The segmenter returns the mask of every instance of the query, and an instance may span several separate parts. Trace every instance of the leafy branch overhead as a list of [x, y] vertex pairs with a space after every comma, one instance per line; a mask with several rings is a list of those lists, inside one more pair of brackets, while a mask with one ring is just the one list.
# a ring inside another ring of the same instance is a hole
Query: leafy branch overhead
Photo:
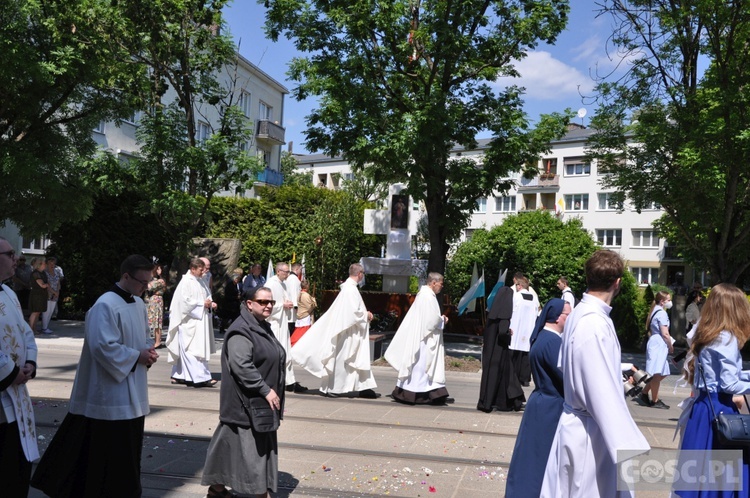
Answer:
[[[357, 170], [366, 170], [375, 182], [407, 184], [407, 192], [417, 201], [424, 201], [427, 210], [431, 248], [429, 264], [432, 271], [443, 271], [449, 233], [466, 225], [466, 211], [473, 207], [478, 197], [507, 190], [509, 182], [501, 180], [526, 165], [534, 164], [551, 139], [562, 135], [566, 118], [560, 114], [541, 118], [533, 131], [522, 109], [522, 90], [512, 86], [501, 89], [494, 81], [501, 76], [518, 76], [513, 64], [541, 41], [552, 42], [565, 26], [568, 2], [551, 0], [530, 2], [496, 1], [333, 1], [269, 0], [267, 16], [267, 32], [274, 40], [283, 35], [293, 40], [297, 48], [307, 56], [293, 59], [288, 73], [299, 84], [292, 92], [298, 100], [317, 95], [319, 105], [307, 118], [307, 147], [335, 156], [342, 155]], [[454, 146], [475, 147], [477, 134], [484, 130], [492, 132], [494, 139], [481, 165], [467, 158], [450, 158], [450, 151]]]
[[592, 137], [589, 154], [611, 173], [604, 178], [605, 186], [618, 189], [639, 210], [658, 204], [666, 214], [656, 223], [662, 237], [678, 247], [685, 260], [698, 268], [709, 270], [715, 281], [737, 282], [750, 263], [750, 145], [747, 130], [750, 126], [746, 88], [750, 82], [750, 52], [747, 48], [750, 37], [750, 11], [746, 2], [716, 2], [704, 0], [690, 0], [679, 2], [637, 0], [628, 2], [609, 0], [600, 5], [616, 24], [612, 40], [630, 63], [628, 71], [620, 80], [598, 84], [600, 107], [591, 124], [600, 131]]

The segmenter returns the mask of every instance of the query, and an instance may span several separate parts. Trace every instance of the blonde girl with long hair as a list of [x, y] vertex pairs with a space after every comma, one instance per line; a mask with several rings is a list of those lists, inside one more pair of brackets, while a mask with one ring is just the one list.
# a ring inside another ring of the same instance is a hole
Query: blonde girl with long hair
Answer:
[[[722, 448], [715, 439], [712, 428], [713, 412], [737, 413], [738, 409], [733, 400], [733, 395], [750, 394], [750, 371], [743, 371], [740, 350], [750, 336], [750, 306], [744, 293], [734, 285], [723, 283], [713, 287], [704, 305], [691, 345], [692, 358], [688, 361], [686, 379], [693, 384], [695, 395], [694, 402], [685, 410], [690, 410], [681, 446], [685, 450], [704, 450]], [[743, 459], [742, 475], [744, 492], [724, 492], [701, 490], [675, 492], [682, 498], [725, 496], [745, 496], [749, 487], [747, 462]], [[695, 475], [705, 475], [702, 469], [696, 469]], [[700, 366], [704, 372], [701, 376]]]
[[[671, 295], [665, 291], [658, 291], [655, 296], [648, 316], [647, 329], [650, 336], [647, 343], [646, 360], [646, 371], [652, 375], [652, 379], [644, 388], [639, 398], [641, 403], [652, 408], [670, 409], [659, 397], [659, 392], [661, 381], [670, 374], [668, 355], [673, 352], [673, 342], [669, 332], [670, 322], [667, 312], [672, 306]], [[649, 391], [652, 395], [649, 400]]]

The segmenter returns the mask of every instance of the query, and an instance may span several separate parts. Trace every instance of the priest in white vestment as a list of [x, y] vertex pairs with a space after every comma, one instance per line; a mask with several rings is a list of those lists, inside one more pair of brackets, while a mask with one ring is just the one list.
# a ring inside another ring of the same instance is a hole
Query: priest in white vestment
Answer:
[[153, 263], [145, 256], [131, 255], [121, 264], [121, 279], [99, 298], [86, 315], [84, 343], [71, 394], [69, 411], [37, 467], [32, 482], [33, 486], [56, 498], [71, 498], [101, 496], [141, 496], [140, 467], [145, 417], [150, 411], [148, 396], [147, 371], [159, 358], [153, 346], [144, 302], [140, 298], [151, 279]]
[[431, 272], [428, 276], [426, 285], [422, 286], [392, 340], [384, 356], [386, 360], [398, 373], [396, 387], [392, 394], [394, 400], [408, 404], [423, 404], [442, 405], [452, 402], [445, 385], [445, 352], [443, 340], [443, 330], [448, 319], [442, 312], [437, 296], [443, 288], [444, 278], [440, 273]]
[[305, 392], [307, 389], [297, 383], [294, 375], [293, 366], [289, 351], [291, 347], [289, 325], [292, 315], [292, 310], [295, 304], [290, 298], [287, 287], [287, 283], [290, 272], [289, 264], [283, 262], [276, 263], [276, 274], [265, 282], [265, 286], [272, 291], [274, 302], [271, 314], [266, 321], [270, 326], [276, 339], [281, 343], [284, 348], [286, 355], [286, 372], [285, 376], [286, 390], [294, 392]]
[[191, 261], [189, 270], [183, 276], [174, 292], [170, 307], [169, 325], [166, 342], [168, 354], [168, 362], [173, 364], [171, 376], [172, 384], [184, 384], [196, 387], [212, 387], [218, 382], [212, 378], [208, 365], [211, 354], [216, 352], [211, 311], [216, 309], [217, 305], [213, 300], [208, 286], [203, 278], [206, 270], [205, 263], [200, 259], [196, 258]]
[[360, 397], [375, 398], [379, 395], [372, 390], [377, 387], [371, 368], [369, 333], [369, 323], [372, 319], [372, 315], [366, 308], [358, 289], [358, 284], [364, 281], [365, 275], [363, 265], [356, 263], [349, 267], [349, 277], [340, 287], [340, 292], [329, 309], [312, 326], [290, 351], [294, 362], [321, 380], [320, 392], [328, 397], [346, 393], [358, 392]]
[[[0, 473], [3, 489], [6, 496], [27, 496], [33, 461], [39, 458], [33, 409], [30, 395], [26, 383], [36, 375], [37, 348], [33, 332], [24, 318], [21, 305], [14, 291], [5, 285], [0, 285], [0, 328], [3, 332], [0, 336], [0, 437], [0, 446], [3, 458]], [[15, 252], [7, 240], [0, 238], [0, 282], [7, 280], [15, 274]]]
[[628, 459], [651, 450], [650, 446], [630, 415], [622, 390], [621, 351], [617, 335], [610, 316], [612, 299], [618, 294], [624, 266], [621, 258], [614, 251], [598, 250], [586, 263], [587, 292], [565, 322], [560, 358], [564, 384], [564, 405], [548, 460], [540, 497], [548, 498], [579, 498], [632, 496], [632, 490], [617, 491], [617, 465]]

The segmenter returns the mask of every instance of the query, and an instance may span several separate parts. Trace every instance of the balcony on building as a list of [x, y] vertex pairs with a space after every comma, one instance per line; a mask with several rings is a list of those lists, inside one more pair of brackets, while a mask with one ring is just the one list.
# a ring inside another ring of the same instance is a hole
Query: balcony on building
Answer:
[[265, 169], [257, 174], [257, 178], [256, 182], [274, 186], [278, 186], [282, 185], [283, 181], [283, 174], [278, 171], [274, 170], [270, 168], [266, 167]]
[[538, 192], [543, 191], [559, 191], [560, 186], [559, 181], [559, 175], [551, 173], [543, 173], [530, 179], [525, 178], [521, 178], [518, 187], [518, 192], [523, 192], [534, 191]]
[[260, 140], [264, 140], [277, 145], [281, 145], [285, 144], [285, 129], [276, 123], [265, 119], [260, 119], [257, 124], [257, 133], [256, 138]]

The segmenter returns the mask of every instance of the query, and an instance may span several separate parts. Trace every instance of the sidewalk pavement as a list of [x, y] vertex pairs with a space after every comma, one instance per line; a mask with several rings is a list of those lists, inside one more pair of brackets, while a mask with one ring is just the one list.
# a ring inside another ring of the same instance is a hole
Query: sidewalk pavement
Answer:
[[[285, 418], [279, 431], [280, 496], [419, 496], [436, 492], [436, 496], [496, 497], [504, 494], [506, 474], [521, 417], [519, 413], [485, 413], [475, 410], [480, 377], [479, 373], [447, 372], [447, 387], [457, 403], [446, 407], [411, 407], [396, 403], [386, 397], [395, 384], [395, 372], [390, 367], [372, 367], [382, 398], [375, 400], [349, 399], [329, 399], [314, 395], [289, 394], [286, 399]], [[219, 389], [192, 389], [169, 384], [170, 365], [160, 360], [149, 373], [149, 387], [152, 412], [146, 419], [146, 431], [154, 435], [145, 438], [142, 465], [145, 497], [205, 497], [206, 489], [200, 482], [207, 444], [218, 421]], [[71, 353], [82, 349], [83, 322], [59, 320], [50, 325], [55, 334], [36, 337], [40, 352], [40, 373], [30, 388], [34, 400], [41, 448], [45, 448], [65, 414], [77, 360]], [[673, 408], [664, 410], [643, 407], [628, 401], [631, 412], [652, 447], [675, 448], [674, 427], [680, 412], [676, 404], [690, 393], [685, 387], [672, 392], [675, 376], [663, 382], [662, 397]], [[315, 378], [300, 369], [294, 369], [299, 382], [315, 388]], [[644, 355], [624, 355], [623, 361], [645, 366]], [[216, 354], [210, 362], [212, 372], [221, 372]], [[465, 345], [449, 345], [448, 350], [467, 352]], [[32, 490], [30, 497], [43, 497], [37, 490]]]

